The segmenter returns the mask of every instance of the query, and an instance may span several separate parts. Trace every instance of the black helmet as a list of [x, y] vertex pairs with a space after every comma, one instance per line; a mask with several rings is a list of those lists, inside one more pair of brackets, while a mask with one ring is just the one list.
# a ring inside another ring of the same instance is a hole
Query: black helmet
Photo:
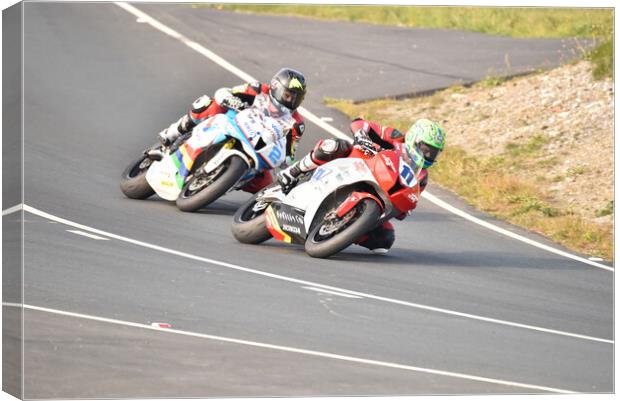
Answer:
[[298, 108], [301, 104], [306, 93], [306, 83], [304, 75], [300, 72], [289, 68], [283, 68], [271, 79], [269, 94], [272, 100], [273, 101], [286, 107], [292, 111]]

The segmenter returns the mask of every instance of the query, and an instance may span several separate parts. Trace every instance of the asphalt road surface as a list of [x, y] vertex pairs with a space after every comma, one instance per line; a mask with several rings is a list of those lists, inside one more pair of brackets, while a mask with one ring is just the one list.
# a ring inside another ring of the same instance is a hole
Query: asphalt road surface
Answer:
[[[310, 259], [301, 248], [270, 241], [260, 246], [239, 245], [230, 234], [231, 215], [248, 194], [231, 193], [200, 213], [188, 214], [155, 197], [144, 202], [124, 198], [118, 187], [121, 171], [162, 129], [180, 116], [195, 97], [240, 82], [233, 74], [114, 4], [25, 3], [25, 205], [57, 217], [26, 212], [24, 293], [25, 309], [25, 398], [359, 395], [482, 394], [613, 391], [613, 273], [524, 244], [464, 220], [423, 199], [412, 217], [396, 224], [397, 240], [388, 256], [374, 256], [355, 246], [328, 260]], [[413, 29], [242, 14], [178, 5], [140, 5], [136, 7], [255, 77], [266, 80], [283, 64], [306, 71], [311, 89], [304, 106], [344, 131], [347, 118], [321, 104], [324, 97], [359, 99], [406, 94], [481, 79], [491, 72], [516, 73], [544, 65], [551, 66], [573, 55], [573, 44], [556, 40], [519, 40], [460, 32]], [[431, 183], [430, 190], [441, 198], [488, 221], [493, 219], [474, 211]], [[301, 151], [328, 135], [309, 123]], [[548, 244], [547, 240], [495, 221], [510, 230]], [[169, 332], [151, 329], [154, 321], [171, 325]], [[4, 307], [6, 321], [17, 318], [9, 305]], [[87, 227], [69, 226], [58, 217]]]

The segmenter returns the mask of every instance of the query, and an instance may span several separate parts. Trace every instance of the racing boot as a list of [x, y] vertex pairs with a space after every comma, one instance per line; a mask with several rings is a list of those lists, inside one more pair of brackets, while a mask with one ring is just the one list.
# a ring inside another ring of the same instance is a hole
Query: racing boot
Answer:
[[192, 121], [190, 117], [186, 114], [173, 123], [167, 128], [160, 132], [158, 135], [160, 143], [165, 146], [169, 146], [173, 144], [178, 138], [190, 132], [196, 124]]
[[145, 151], [145, 155], [146, 155], [148, 159], [155, 161], [160, 161], [164, 158], [164, 153], [158, 148], [154, 148], [156, 149], [152, 149]]
[[277, 176], [277, 181], [282, 188], [282, 190], [286, 195], [295, 186], [300, 175], [318, 168], [318, 164], [312, 160], [312, 152], [305, 156], [299, 161], [280, 171]]

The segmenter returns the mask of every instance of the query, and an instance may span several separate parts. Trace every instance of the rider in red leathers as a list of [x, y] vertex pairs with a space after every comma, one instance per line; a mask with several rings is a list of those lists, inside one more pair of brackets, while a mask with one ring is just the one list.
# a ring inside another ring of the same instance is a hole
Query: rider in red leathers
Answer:
[[[306, 83], [304, 75], [300, 72], [289, 68], [283, 68], [273, 77], [269, 84], [257, 82], [247, 83], [230, 88], [222, 88], [217, 90], [212, 98], [206, 95], [201, 96], [192, 103], [190, 110], [177, 121], [159, 133], [160, 142], [164, 145], [170, 145], [183, 135], [190, 133], [195, 126], [209, 117], [221, 113], [226, 113], [230, 108], [239, 111], [251, 105], [259, 94], [269, 95], [269, 100], [277, 107], [283, 107], [289, 110], [296, 123], [287, 133], [286, 149], [287, 161], [292, 161], [300, 139], [305, 129], [304, 121], [296, 110], [302, 102], [306, 92]], [[272, 183], [272, 176], [267, 170], [258, 175], [242, 189], [247, 192], [254, 193]]]
[[[393, 149], [395, 142], [405, 143], [411, 153], [415, 152], [424, 158], [424, 167], [421, 171], [419, 177], [420, 192], [424, 190], [428, 182], [428, 174], [427, 169], [435, 160], [443, 148], [445, 139], [445, 133], [437, 124], [428, 120], [418, 120], [409, 130], [406, 135], [394, 128], [382, 126], [376, 122], [368, 121], [359, 118], [351, 121], [350, 128], [354, 137], [354, 143], [369, 146], [376, 144], [385, 149]], [[278, 181], [284, 192], [290, 191], [301, 174], [315, 169], [319, 166], [337, 158], [347, 157], [353, 148], [353, 144], [343, 139], [328, 138], [320, 140], [309, 154], [278, 174]], [[395, 234], [393, 225], [387, 221], [359, 239], [355, 243], [368, 249], [375, 253], [387, 253], [395, 240]], [[396, 217], [400, 221], [408, 215], [404, 213]], [[430, 137], [439, 139], [429, 141]]]

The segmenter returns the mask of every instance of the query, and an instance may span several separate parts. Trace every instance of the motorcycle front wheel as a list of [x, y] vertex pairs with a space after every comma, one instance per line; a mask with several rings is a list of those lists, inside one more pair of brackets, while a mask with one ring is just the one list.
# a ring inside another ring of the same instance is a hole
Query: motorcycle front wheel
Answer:
[[346, 248], [375, 227], [381, 215], [381, 209], [377, 202], [371, 199], [364, 199], [342, 217], [335, 216], [336, 205], [321, 216], [317, 216], [320, 223], [316, 224], [311, 229], [305, 243], [305, 250], [309, 256], [317, 258], [326, 258], [335, 254]]
[[120, 188], [124, 195], [133, 199], [145, 199], [151, 196], [155, 193], [146, 180], [146, 173], [152, 162], [146, 155], [143, 155], [129, 164], [122, 174], [120, 185]]
[[237, 182], [245, 173], [248, 167], [246, 163], [238, 156], [232, 156], [225, 161], [209, 173], [205, 173], [202, 169], [204, 164], [197, 168], [194, 174], [185, 184], [176, 202], [177, 207], [184, 212], [192, 212], [206, 206], [225, 194], [228, 190], [234, 186]]

